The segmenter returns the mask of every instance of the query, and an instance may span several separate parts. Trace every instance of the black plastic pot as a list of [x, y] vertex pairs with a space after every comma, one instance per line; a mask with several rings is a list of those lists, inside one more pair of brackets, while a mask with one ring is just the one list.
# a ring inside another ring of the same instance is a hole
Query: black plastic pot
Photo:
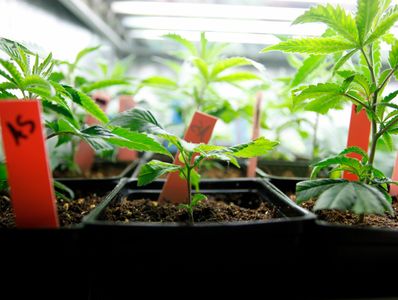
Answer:
[[[119, 180], [124, 177], [128, 177], [128, 178], [132, 177], [134, 172], [136, 171], [136, 169], [139, 164], [140, 160], [135, 160], [129, 163], [123, 162], [100, 161], [96, 161], [91, 169], [95, 171], [98, 170], [103, 170], [107, 168], [116, 168], [114, 167], [120, 168], [121, 172], [118, 175], [106, 177], [103, 179], [114, 180]], [[90, 178], [76, 177], [72, 178], [66, 177], [57, 177], [54, 179], [59, 180], [67, 180], [71, 179], [78, 180], [99, 180], [96, 178]]]
[[298, 178], [304, 178], [310, 176], [311, 172], [310, 162], [305, 160], [301, 161], [300, 160], [291, 162], [292, 161], [275, 160], [271, 160], [259, 159], [258, 164], [258, 168], [267, 174], [271, 176], [283, 177]]
[[[395, 277], [386, 275], [398, 268], [398, 261], [396, 257], [398, 253], [398, 230], [332, 224], [321, 220], [316, 220], [313, 226], [307, 227], [302, 241], [302, 257], [308, 257], [308, 267], [322, 275], [312, 277], [311, 282], [313, 287], [318, 288], [325, 286], [325, 282], [334, 282], [334, 288], [329, 290], [328, 296], [337, 298], [342, 296], [349, 297], [382, 297], [398, 296]], [[271, 178], [270, 182], [277, 186], [282, 192], [289, 194], [300, 179], [293, 180]]]
[[115, 290], [120, 293], [126, 279], [122, 273], [141, 274], [150, 274], [163, 280], [164, 276], [189, 275], [193, 279], [198, 274], [206, 274], [207, 279], [212, 274], [223, 277], [235, 274], [236, 280], [247, 273], [274, 268], [279, 264], [297, 264], [299, 243], [305, 227], [314, 221], [314, 216], [296, 205], [270, 183], [261, 179], [241, 179], [237, 180], [201, 180], [201, 192], [205, 194], [220, 193], [257, 193], [262, 200], [270, 203], [279, 210], [281, 217], [267, 221], [224, 223], [198, 223], [191, 225], [176, 223], [114, 223], [103, 219], [104, 209], [109, 205], [126, 197], [130, 199], [144, 198], [157, 199], [164, 181], [156, 181], [146, 187], [137, 187], [136, 181], [129, 181], [113, 200], [109, 198], [89, 214], [84, 220], [89, 238], [89, 252], [96, 255], [97, 259], [91, 270], [90, 277], [93, 281], [93, 294], [102, 296], [97, 299], [107, 299], [104, 295], [114, 296]]
[[[49, 295], [53, 298], [63, 299], [63, 297], [71, 299], [87, 299], [89, 291], [88, 279], [83, 270], [90, 259], [84, 248], [83, 223], [57, 229], [14, 229], [0, 228], [0, 255], [1, 259], [0, 298], [9, 293], [13, 295], [10, 299], [21, 299], [18, 295], [28, 297], [23, 299], [44, 299]], [[124, 183], [125, 179], [121, 179], [119, 186], [117, 180], [97, 179], [85, 180], [65, 179], [59, 181], [75, 191], [80, 191], [90, 193], [94, 192], [100, 195], [112, 197]], [[53, 294], [54, 290], [58, 294]]]

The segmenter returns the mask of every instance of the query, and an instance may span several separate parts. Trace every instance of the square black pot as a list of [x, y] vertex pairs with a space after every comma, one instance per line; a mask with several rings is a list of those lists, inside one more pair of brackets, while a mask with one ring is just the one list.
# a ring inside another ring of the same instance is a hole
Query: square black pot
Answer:
[[[82, 271], [88, 260], [84, 246], [83, 223], [57, 229], [24, 229], [0, 228], [0, 257], [2, 257], [0, 281], [1, 283], [0, 298], [8, 294], [12, 294], [11, 299], [27, 298], [31, 299], [44, 299], [48, 296], [59, 298], [53, 292], [59, 293], [64, 297], [72, 299], [88, 299], [89, 288], [87, 275]], [[74, 191], [80, 191], [84, 193], [97, 193], [105, 198], [117, 192], [127, 179], [122, 179], [118, 186], [119, 180], [97, 179], [86, 180], [70, 179], [59, 180]]]
[[[145, 268], [152, 263], [148, 258], [153, 258], [156, 265], [183, 264], [192, 256], [204, 261], [203, 269], [207, 267], [209, 263], [217, 265], [228, 266], [230, 258], [236, 256], [236, 251], [240, 252], [241, 261], [235, 259], [235, 266], [248, 267], [253, 258], [258, 265], [258, 258], [267, 255], [276, 255], [280, 256], [284, 253], [292, 253], [298, 246], [306, 224], [314, 222], [314, 216], [296, 205], [269, 182], [259, 179], [240, 179], [238, 180], [203, 180], [200, 185], [202, 193], [206, 194], [219, 193], [256, 193], [262, 200], [270, 203], [278, 209], [281, 217], [265, 221], [218, 223], [196, 223], [192, 225], [177, 223], [115, 223], [103, 219], [104, 209], [113, 203], [125, 197], [132, 198], [146, 197], [152, 199], [157, 199], [164, 181], [156, 181], [146, 187], [138, 187], [136, 181], [132, 180], [112, 199], [108, 198], [88, 215], [84, 220], [92, 249], [90, 253], [96, 253], [100, 256], [106, 255], [110, 265], [112, 265], [111, 256], [116, 255], [125, 255], [147, 258], [132, 262], [135, 269]], [[223, 254], [223, 256], [214, 260], [203, 253], [208, 253], [211, 248], [211, 252]], [[158, 255], [161, 248], [163, 258]], [[180, 249], [190, 249], [189, 253]], [[169, 260], [161, 261], [167, 256]], [[293, 254], [290, 258], [294, 261]]]

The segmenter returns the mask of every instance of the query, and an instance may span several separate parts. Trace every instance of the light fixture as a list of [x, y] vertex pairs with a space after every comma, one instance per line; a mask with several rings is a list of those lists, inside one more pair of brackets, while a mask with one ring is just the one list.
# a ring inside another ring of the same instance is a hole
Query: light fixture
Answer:
[[165, 2], [137, 1], [116, 1], [112, 3], [111, 8], [114, 13], [122, 14], [148, 16], [163, 16], [209, 18], [246, 19], [271, 20], [291, 21], [306, 11], [300, 8], [278, 7], [239, 5], [213, 4], [199, 3], [187, 3]]

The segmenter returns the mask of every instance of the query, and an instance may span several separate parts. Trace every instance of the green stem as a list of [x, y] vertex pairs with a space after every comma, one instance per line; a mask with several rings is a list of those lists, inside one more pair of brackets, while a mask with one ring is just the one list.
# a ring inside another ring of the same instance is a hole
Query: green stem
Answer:
[[364, 222], [365, 216], [364, 214], [359, 214], [359, 218], [358, 219], [357, 224], [362, 224]]
[[193, 211], [192, 207], [191, 206], [192, 201], [191, 190], [191, 168], [187, 166], [187, 173], [186, 177], [188, 192], [188, 204], [191, 208], [189, 211], [190, 223], [191, 224], [195, 223], [194, 222]]
[[69, 135], [74, 133], [71, 132], [55, 132], [51, 134], [49, 134], [46, 138], [46, 140], [48, 140], [54, 137], [61, 135]]
[[370, 71], [373, 83], [376, 85], [376, 80], [374, 72], [374, 70], [373, 66], [365, 52], [365, 51], [362, 47], [360, 50], [362, 53], [368, 66], [369, 70]]
[[317, 112], [315, 123], [313, 129], [314, 129], [312, 145], [312, 160], [314, 160], [316, 156], [317, 148], [317, 136], [319, 121], [319, 115]]

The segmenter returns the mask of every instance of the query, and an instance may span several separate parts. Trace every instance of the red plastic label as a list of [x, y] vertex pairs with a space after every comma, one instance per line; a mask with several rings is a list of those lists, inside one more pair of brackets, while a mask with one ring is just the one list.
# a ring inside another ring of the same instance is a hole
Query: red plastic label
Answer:
[[[392, 175], [391, 179], [395, 181], [398, 181], [398, 151], [397, 153], [394, 166]], [[398, 196], [398, 186], [394, 184], [391, 184], [390, 187], [390, 195], [394, 196]]]
[[[371, 128], [371, 124], [368, 118], [364, 109], [363, 109], [358, 113], [356, 113], [356, 106], [352, 105], [351, 117], [350, 122], [347, 143], [347, 147], [356, 146], [362, 149], [366, 152], [368, 151], [370, 132]], [[354, 181], [358, 180], [358, 177], [350, 172], [344, 171], [343, 178], [348, 179], [346, 180]], [[360, 155], [355, 153], [351, 153], [346, 156], [355, 158], [359, 159], [363, 159]]]
[[[86, 173], [90, 171], [95, 160], [95, 152], [90, 145], [83, 141], [80, 141], [76, 152], [74, 158], [75, 163], [79, 166], [80, 170], [84, 173]], [[105, 111], [111, 99], [109, 95], [103, 92], [96, 92], [93, 96], [93, 98], [102, 110]], [[100, 124], [98, 120], [90, 115], [88, 115], [85, 120], [86, 124], [91, 126], [93, 125]]]
[[[254, 106], [253, 124], [252, 139], [254, 140], [258, 138], [260, 134], [260, 125], [261, 105], [263, 96], [261, 92], [257, 93], [255, 108]], [[249, 159], [248, 164], [247, 173], [247, 177], [255, 177], [256, 175], [256, 171], [258, 159], [259, 158], [255, 157]]]
[[[125, 148], [119, 148], [118, 151], [117, 156], [117, 160], [121, 161], [125, 161], [129, 162], [138, 159], [138, 155], [137, 151], [132, 150]], [[121, 95], [119, 99], [119, 112], [122, 112], [131, 109], [135, 107], [135, 103], [133, 97], [128, 95]]]
[[[214, 117], [201, 112], [195, 112], [187, 131], [186, 132], [184, 138], [186, 141], [194, 143], [207, 143], [209, 142], [216, 123], [218, 119]], [[185, 180], [181, 179], [178, 173], [170, 173], [168, 175], [161, 194], [159, 200], [160, 201], [170, 202], [175, 203], [184, 203], [188, 202], [188, 188]], [[178, 158], [179, 154], [178, 151], [174, 160], [174, 164], [182, 165]]]
[[12, 203], [16, 220], [16, 226], [19, 228], [55, 228], [59, 227], [56, 205], [51, 176], [44, 139], [43, 129], [41, 121], [41, 110], [40, 103], [36, 100], [14, 100], [6, 101], [2, 100], [0, 103], [0, 115], [4, 150]]

